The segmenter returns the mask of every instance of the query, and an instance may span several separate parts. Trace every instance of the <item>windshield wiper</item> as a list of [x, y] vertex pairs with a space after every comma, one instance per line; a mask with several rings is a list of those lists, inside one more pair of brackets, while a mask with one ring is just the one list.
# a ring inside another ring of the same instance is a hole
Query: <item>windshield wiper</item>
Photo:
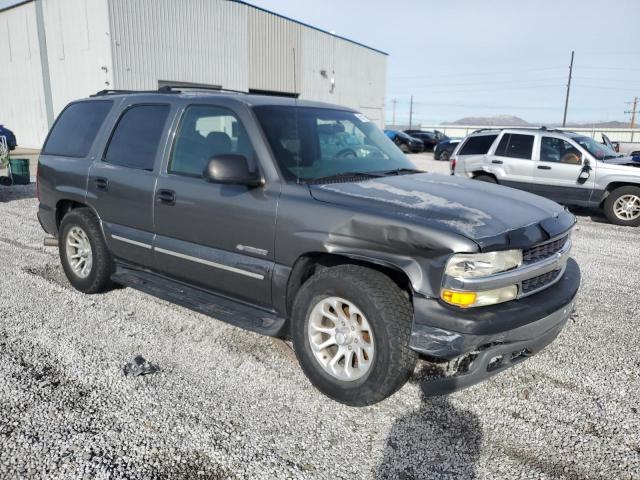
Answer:
[[318, 183], [324, 183], [329, 182], [335, 180], [342, 180], [346, 178], [353, 177], [376, 178], [384, 176], [378, 173], [368, 172], [360, 172], [355, 171], [351, 172], [344, 172], [326, 176], [304, 180], [309, 184]]
[[410, 174], [425, 173], [424, 171], [416, 169], [406, 168], [397, 168], [399, 169], [394, 169], [386, 171], [380, 172], [383, 175], [393, 175]]

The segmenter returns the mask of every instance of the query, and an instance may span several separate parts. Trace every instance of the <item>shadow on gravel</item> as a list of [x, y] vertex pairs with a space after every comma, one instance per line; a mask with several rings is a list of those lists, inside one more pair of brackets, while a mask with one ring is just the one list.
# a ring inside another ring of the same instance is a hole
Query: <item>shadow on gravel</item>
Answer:
[[428, 387], [426, 383], [419, 381], [422, 392], [420, 405], [418, 409], [396, 420], [388, 436], [381, 465], [376, 476], [380, 479], [394, 479], [402, 480], [435, 478], [472, 479], [476, 478], [475, 466], [478, 460], [482, 439], [482, 432], [479, 420], [475, 414], [455, 408], [446, 397], [427, 397], [424, 393]]
[[26, 185], [0, 186], [0, 203], [5, 203], [13, 201], [27, 199], [36, 197], [36, 192], [35, 183], [30, 183], [32, 184]]
[[575, 207], [571, 206], [573, 207], [569, 207], [569, 211], [578, 217], [589, 217], [593, 222], [598, 223], [609, 223], [602, 210], [593, 208], [581, 207]]

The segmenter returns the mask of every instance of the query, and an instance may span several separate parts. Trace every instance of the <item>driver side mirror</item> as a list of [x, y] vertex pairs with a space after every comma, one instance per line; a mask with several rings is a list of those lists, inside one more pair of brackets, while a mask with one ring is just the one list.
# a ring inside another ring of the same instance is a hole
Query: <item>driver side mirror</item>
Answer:
[[250, 171], [246, 157], [242, 155], [232, 154], [226, 154], [212, 157], [208, 162], [203, 172], [203, 176], [206, 180], [214, 183], [244, 185], [251, 187], [257, 187], [263, 185], [263, 181], [259, 173]]

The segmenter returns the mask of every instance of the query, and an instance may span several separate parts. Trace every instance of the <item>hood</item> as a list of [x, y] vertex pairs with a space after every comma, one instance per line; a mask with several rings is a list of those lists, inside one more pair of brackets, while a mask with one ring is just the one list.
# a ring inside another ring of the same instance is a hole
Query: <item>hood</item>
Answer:
[[430, 227], [455, 233], [473, 240], [482, 248], [521, 248], [547, 239], [565, 231], [573, 225], [575, 218], [556, 203], [541, 197], [518, 190], [489, 183], [471, 180], [460, 177], [426, 173], [384, 177], [358, 182], [317, 185], [310, 185], [311, 195], [319, 201], [355, 208], [368, 209], [371, 213], [382, 212], [397, 215], [406, 220]]
[[640, 157], [636, 156], [623, 156], [604, 160], [603, 162], [608, 165], [615, 165], [635, 167], [640, 167]]

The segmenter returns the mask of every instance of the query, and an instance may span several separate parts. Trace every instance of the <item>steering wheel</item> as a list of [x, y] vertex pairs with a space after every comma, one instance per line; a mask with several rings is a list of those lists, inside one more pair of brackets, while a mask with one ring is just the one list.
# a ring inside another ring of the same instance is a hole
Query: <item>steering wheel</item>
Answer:
[[356, 153], [353, 149], [347, 148], [343, 149], [336, 153], [335, 157], [336, 159], [340, 159], [357, 158], [357, 154]]

